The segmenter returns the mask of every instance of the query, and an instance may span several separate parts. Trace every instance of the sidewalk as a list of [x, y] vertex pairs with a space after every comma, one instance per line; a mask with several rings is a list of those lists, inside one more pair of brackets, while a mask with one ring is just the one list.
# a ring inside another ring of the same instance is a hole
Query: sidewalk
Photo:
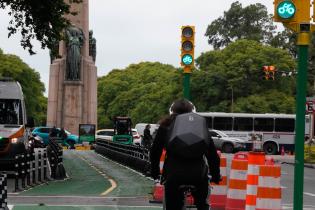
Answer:
[[[289, 164], [294, 165], [295, 161], [295, 156], [293, 155], [271, 155], [267, 156], [273, 158], [275, 162], [283, 164]], [[308, 163], [304, 163], [304, 167], [311, 168], [315, 169], [315, 164]]]

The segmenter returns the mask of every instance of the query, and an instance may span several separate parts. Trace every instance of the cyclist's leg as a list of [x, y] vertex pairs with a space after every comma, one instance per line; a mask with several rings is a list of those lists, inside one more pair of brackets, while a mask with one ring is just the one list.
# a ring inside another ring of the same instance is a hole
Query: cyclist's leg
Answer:
[[208, 177], [205, 177], [205, 178], [196, 184], [196, 188], [195, 189], [192, 193], [193, 196], [195, 201], [195, 205], [196, 205], [198, 210], [209, 210], [209, 184]]
[[166, 210], [182, 210], [182, 208], [184, 205], [184, 196], [182, 192], [181, 192], [179, 188], [179, 184], [174, 179], [172, 180], [166, 180], [165, 187], [165, 197], [166, 203], [165, 201], [166, 206]]

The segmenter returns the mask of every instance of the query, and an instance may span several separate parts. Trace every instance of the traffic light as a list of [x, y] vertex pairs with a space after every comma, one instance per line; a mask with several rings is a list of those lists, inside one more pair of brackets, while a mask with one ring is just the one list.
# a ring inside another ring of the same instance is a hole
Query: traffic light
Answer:
[[268, 69], [269, 73], [269, 77], [273, 80], [275, 80], [275, 74], [276, 70], [275, 66], [269, 66]]
[[264, 73], [263, 78], [265, 80], [269, 80], [269, 72], [268, 68], [269, 70], [268, 66], [263, 66], [262, 70], [263, 70]]
[[311, 8], [310, 0], [275, 0], [274, 3], [274, 21], [276, 22], [280, 22], [284, 23], [284, 25], [296, 32], [302, 31], [301, 30], [301, 28], [310, 23], [310, 6]]
[[277, 70], [275, 66], [263, 66], [262, 70], [263, 70], [264, 73], [263, 78], [265, 80], [270, 80], [268, 79], [275, 80], [275, 74]]
[[182, 26], [181, 31], [181, 66], [185, 67], [184, 68], [184, 73], [191, 73], [191, 69], [194, 65], [194, 51], [195, 27], [193, 26]]

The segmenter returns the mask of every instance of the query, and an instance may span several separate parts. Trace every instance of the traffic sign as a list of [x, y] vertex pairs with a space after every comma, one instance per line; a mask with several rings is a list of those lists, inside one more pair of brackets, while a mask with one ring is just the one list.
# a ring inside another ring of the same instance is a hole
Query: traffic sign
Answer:
[[296, 10], [296, 8], [292, 1], [284, 1], [280, 3], [279, 3], [277, 7], [277, 12], [278, 16], [284, 19], [288, 19], [292, 18], [295, 14]]
[[307, 114], [311, 114], [315, 112], [315, 101], [307, 101], [306, 104], [306, 112]]

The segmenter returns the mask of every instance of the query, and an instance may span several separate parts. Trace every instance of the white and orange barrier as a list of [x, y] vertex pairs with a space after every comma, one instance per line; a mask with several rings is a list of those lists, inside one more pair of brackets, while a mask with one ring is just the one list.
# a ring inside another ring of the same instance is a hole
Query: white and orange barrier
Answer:
[[265, 163], [265, 153], [261, 152], [249, 152], [248, 155], [248, 163], [247, 182], [246, 199], [246, 203], [245, 210], [255, 210], [256, 206], [257, 191], [259, 176], [259, 166], [264, 165]]
[[244, 210], [245, 208], [246, 191], [247, 181], [248, 158], [248, 153], [243, 152], [239, 152], [234, 155], [232, 161], [230, 174], [230, 178], [228, 188], [226, 206], [226, 210]]
[[264, 166], [260, 166], [259, 169], [259, 177], [257, 193], [256, 204], [256, 210], [278, 210], [282, 209], [281, 206], [281, 187], [280, 183], [281, 171], [281, 167], [278, 165], [266, 165]]
[[163, 170], [163, 168], [166, 156], [166, 151], [167, 150], [163, 149], [160, 159], [160, 165], [159, 163], [160, 169], [160, 174], [162, 174]]
[[220, 154], [220, 172], [222, 177], [222, 181], [218, 184], [211, 183], [211, 189], [210, 200], [211, 208], [218, 210], [223, 210], [225, 209], [227, 193], [227, 161], [226, 157]]

